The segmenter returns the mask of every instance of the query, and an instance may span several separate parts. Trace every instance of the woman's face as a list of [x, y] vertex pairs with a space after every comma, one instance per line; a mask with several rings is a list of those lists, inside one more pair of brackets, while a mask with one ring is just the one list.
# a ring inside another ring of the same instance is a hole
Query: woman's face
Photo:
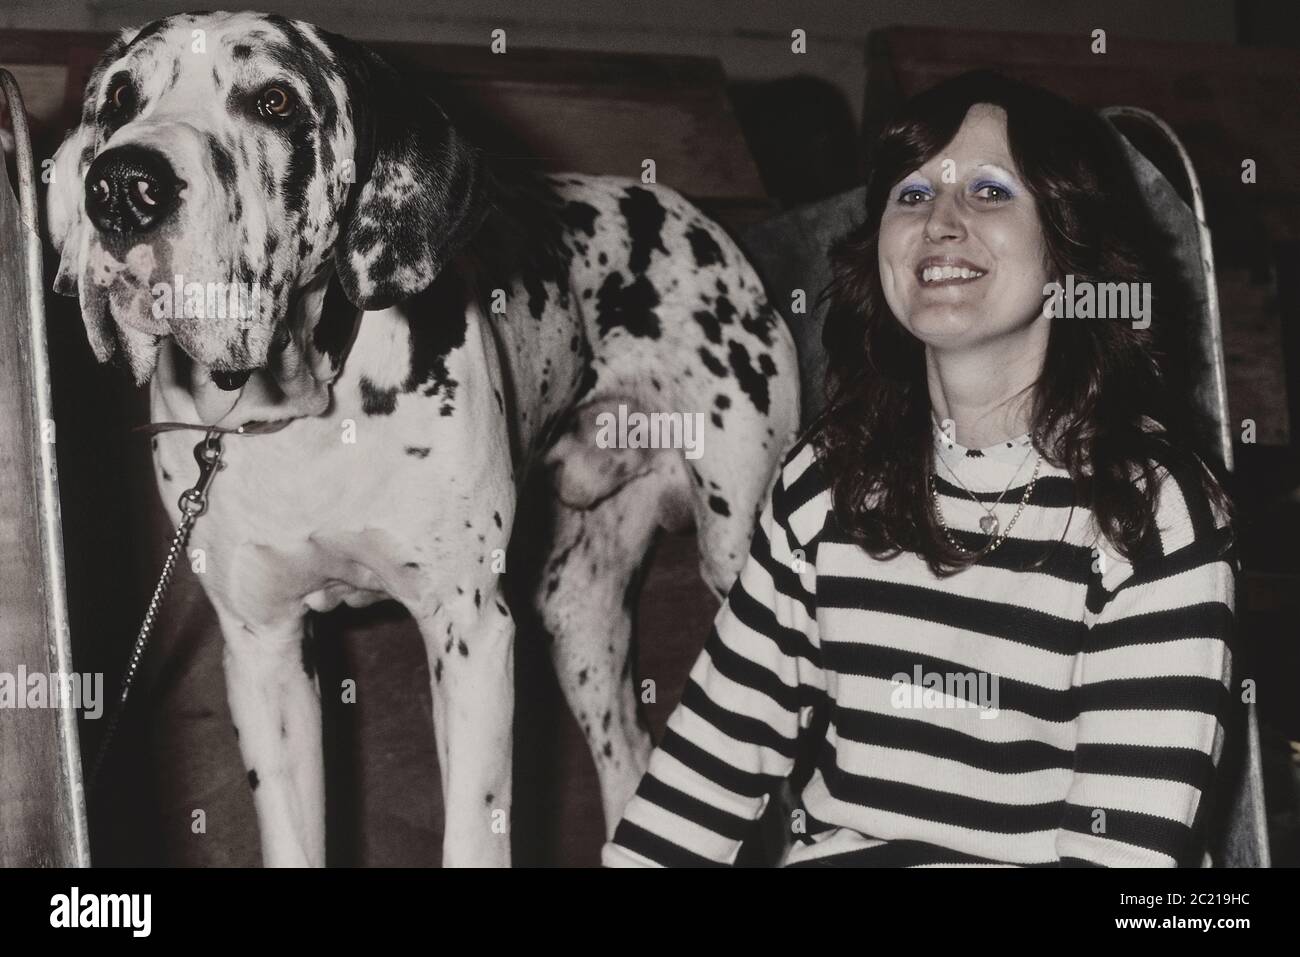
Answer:
[[886, 301], [901, 324], [930, 348], [948, 350], [982, 346], [1025, 333], [1037, 323], [1045, 323], [1043, 286], [1052, 281], [1047, 249], [1036, 203], [1018, 173], [1008, 145], [1005, 110], [992, 104], [973, 105], [951, 143], [919, 169], [906, 176], [892, 188], [881, 222], [879, 238], [879, 270]]

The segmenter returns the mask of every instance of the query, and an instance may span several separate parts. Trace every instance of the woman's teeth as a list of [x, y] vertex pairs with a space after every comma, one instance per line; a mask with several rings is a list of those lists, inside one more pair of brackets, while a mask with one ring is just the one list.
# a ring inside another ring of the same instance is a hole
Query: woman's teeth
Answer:
[[974, 279], [986, 275], [984, 271], [955, 266], [931, 266], [924, 269], [921, 276], [923, 282], [935, 282], [956, 279]]

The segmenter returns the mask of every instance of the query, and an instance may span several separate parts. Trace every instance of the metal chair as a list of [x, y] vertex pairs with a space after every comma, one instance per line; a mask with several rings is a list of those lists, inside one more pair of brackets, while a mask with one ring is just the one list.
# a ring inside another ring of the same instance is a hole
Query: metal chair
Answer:
[[[0, 522], [0, 661], [6, 669], [26, 668], [29, 674], [73, 674], [64, 577], [64, 561], [53, 425], [53, 409], [43, 301], [44, 280], [38, 223], [36, 177], [22, 97], [12, 74], [0, 68], [0, 90], [13, 127], [0, 150], [0, 407], [5, 411], [0, 431], [0, 485], [9, 499]], [[56, 708], [0, 711], [0, 866], [88, 866], [89, 850], [75, 709], [66, 685], [60, 681]], [[13, 151], [18, 195], [10, 188], [8, 154]]]
[[[1114, 107], [1101, 111], [1117, 133], [1153, 219], [1173, 241], [1172, 254], [1181, 273], [1191, 314], [1186, 330], [1185, 354], [1193, 427], [1202, 455], [1215, 458], [1229, 471], [1233, 463], [1224, 358], [1212, 248], [1198, 180], [1188, 155], [1171, 128], [1152, 113], [1134, 107]], [[740, 243], [765, 280], [796, 341], [803, 380], [802, 397], [803, 423], [807, 426], [825, 405], [822, 390], [827, 360], [820, 340], [824, 310], [818, 299], [832, 276], [827, 256], [830, 245], [860, 222], [866, 202], [864, 186], [826, 200], [794, 209], [752, 227], [740, 236]], [[1265, 867], [1270, 865], [1259, 740], [1254, 703], [1235, 709], [1224, 746], [1216, 788], [1207, 805], [1209, 853], [1214, 866]], [[1159, 138], [1176, 157], [1186, 181], [1186, 197], [1122, 132], [1136, 126]], [[806, 290], [807, 314], [793, 314], [789, 290]]]

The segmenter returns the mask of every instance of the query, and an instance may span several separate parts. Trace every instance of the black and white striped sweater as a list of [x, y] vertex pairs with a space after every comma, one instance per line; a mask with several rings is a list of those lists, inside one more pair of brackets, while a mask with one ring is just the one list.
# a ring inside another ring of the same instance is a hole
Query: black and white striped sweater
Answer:
[[[1192, 484], [1162, 468], [1157, 514], [1160, 541], [1130, 564], [1101, 543], [1088, 509], [1076, 507], [1069, 475], [1044, 462], [1033, 495], [1006, 541], [977, 565], [940, 580], [915, 553], [877, 561], [836, 529], [826, 477], [806, 439], [789, 454], [755, 532], [748, 560], [725, 602], [647, 772], [603, 856], [606, 865], [731, 863], [778, 784], [808, 762], [791, 825], [795, 842], [785, 861], [902, 866], [965, 864], [1163, 866], [1203, 864], [1196, 819], [1219, 757], [1227, 712], [1235, 561], [1225, 522]], [[1012, 483], [996, 513], [1005, 526], [1019, 503], [1034, 463], [1028, 437], [977, 451], [952, 444], [935, 431], [941, 511], [958, 541], [972, 548], [987, 540], [977, 531], [984, 512], [953, 480], [954, 475], [987, 505]], [[1041, 568], [1023, 570], [1047, 553]]]

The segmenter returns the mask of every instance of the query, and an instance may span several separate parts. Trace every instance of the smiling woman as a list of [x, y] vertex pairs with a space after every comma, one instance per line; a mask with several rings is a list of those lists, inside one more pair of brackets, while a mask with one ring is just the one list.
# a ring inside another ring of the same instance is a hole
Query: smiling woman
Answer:
[[787, 863], [877, 865], [1196, 865], [1204, 862], [1204, 822], [1228, 712], [1235, 557], [1226, 496], [1216, 479], [1179, 437], [1146, 323], [1061, 315], [1044, 295], [1053, 283], [1154, 283], [1161, 306], [1155, 233], [1130, 211], [1141, 207], [1119, 146], [1100, 117], [1044, 91], [984, 72], [949, 80], [907, 103], [877, 142], [863, 225], [836, 246], [825, 336], [828, 408], [788, 457], [756, 531], [748, 561], [724, 605], [660, 747], [604, 856], [606, 864], [730, 863], [778, 784], [791, 778], [798, 796]]

